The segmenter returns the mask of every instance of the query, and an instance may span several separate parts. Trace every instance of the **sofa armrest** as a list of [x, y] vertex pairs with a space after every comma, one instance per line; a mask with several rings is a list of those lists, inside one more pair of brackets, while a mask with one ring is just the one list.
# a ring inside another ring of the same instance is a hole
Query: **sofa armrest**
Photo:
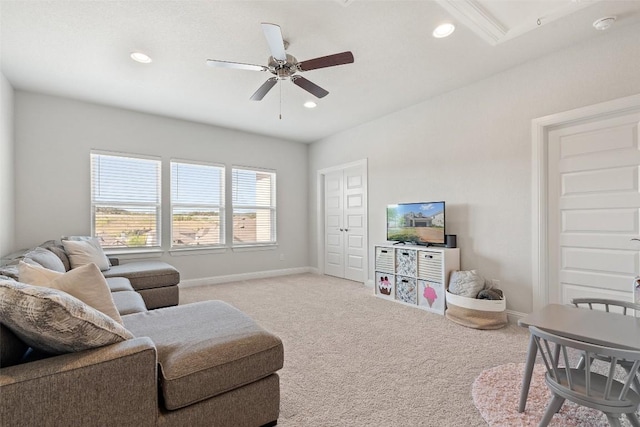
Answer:
[[90, 426], [120, 426], [125, 425], [152, 426], [156, 424], [158, 407], [157, 396], [157, 358], [155, 346], [149, 338], [142, 337], [95, 349], [67, 354], [0, 369], [0, 419], [4, 425], [19, 426], [69, 426], [73, 425]]

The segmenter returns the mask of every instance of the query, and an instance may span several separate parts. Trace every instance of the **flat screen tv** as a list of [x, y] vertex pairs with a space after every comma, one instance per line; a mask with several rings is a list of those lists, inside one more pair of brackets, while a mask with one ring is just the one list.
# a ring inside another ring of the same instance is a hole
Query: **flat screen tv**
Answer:
[[445, 245], [445, 201], [440, 202], [408, 203], [389, 205], [387, 208], [387, 240], [392, 241], [406, 243], [412, 243], [422, 245]]

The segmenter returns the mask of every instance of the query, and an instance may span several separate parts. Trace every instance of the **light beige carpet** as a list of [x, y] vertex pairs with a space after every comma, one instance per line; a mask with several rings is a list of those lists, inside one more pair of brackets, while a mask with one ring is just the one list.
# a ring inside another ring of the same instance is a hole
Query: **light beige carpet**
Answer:
[[251, 316], [264, 327], [279, 336], [285, 344], [285, 367], [279, 372], [281, 381], [281, 413], [278, 425], [283, 427], [324, 426], [487, 426], [473, 403], [471, 392], [474, 380], [484, 369], [512, 362], [516, 363], [525, 361], [528, 332], [514, 324], [495, 331], [480, 331], [459, 326], [438, 315], [377, 298], [371, 289], [354, 282], [323, 276], [306, 274], [181, 289], [180, 304], [210, 299], [227, 301]]

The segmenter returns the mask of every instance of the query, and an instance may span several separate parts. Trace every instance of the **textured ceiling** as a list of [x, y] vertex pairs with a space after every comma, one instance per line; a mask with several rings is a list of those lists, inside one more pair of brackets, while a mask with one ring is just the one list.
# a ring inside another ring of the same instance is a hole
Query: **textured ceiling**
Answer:
[[[62, 96], [309, 143], [484, 78], [527, 61], [583, 41], [605, 36], [621, 27], [640, 24], [640, 1], [541, 0], [523, 2], [523, 9], [513, 9], [514, 0], [462, 1], [466, 7], [479, 7], [494, 22], [503, 23], [506, 30], [517, 28], [519, 33], [492, 45], [480, 36], [472, 18], [453, 13], [440, 1], [299, 0], [295, 1], [24, 1], [0, 1], [1, 60], [3, 73], [15, 88]], [[311, 111], [301, 105], [313, 97], [287, 80], [278, 85], [259, 103], [248, 98], [270, 75], [263, 72], [212, 68], [204, 65], [207, 58], [265, 65], [270, 54], [259, 23], [278, 23], [290, 45], [287, 51], [300, 61], [348, 50], [354, 52], [355, 64], [304, 72], [303, 76], [331, 92]], [[437, 40], [430, 35], [434, 27], [443, 21], [455, 22], [458, 30], [449, 38]], [[604, 33], [593, 30], [592, 21], [605, 15], [618, 15], [616, 26]], [[154, 58], [152, 64], [133, 63], [128, 54], [139, 49]], [[530, 21], [547, 10], [553, 18], [532, 26]]]

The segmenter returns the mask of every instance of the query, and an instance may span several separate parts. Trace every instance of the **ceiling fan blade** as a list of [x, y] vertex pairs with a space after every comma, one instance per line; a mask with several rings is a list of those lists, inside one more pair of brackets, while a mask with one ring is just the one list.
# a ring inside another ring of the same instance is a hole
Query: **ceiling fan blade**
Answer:
[[267, 23], [262, 23], [261, 25], [266, 39], [273, 57], [275, 59], [279, 61], [286, 61], [287, 60], [284, 43], [280, 26], [275, 24]]
[[277, 82], [277, 78], [275, 77], [271, 77], [264, 83], [258, 89], [251, 97], [250, 99], [254, 101], [259, 101], [263, 99], [264, 97], [272, 88]]
[[234, 62], [217, 60], [207, 59], [206, 63], [208, 66], [215, 67], [246, 70], [255, 71], [268, 71], [267, 67], [259, 65], [247, 64]]
[[307, 71], [322, 68], [346, 64], [353, 63], [354, 59], [353, 54], [349, 51], [340, 53], [316, 58], [300, 62], [297, 67], [302, 71]]
[[300, 76], [293, 76], [291, 79], [293, 83], [315, 96], [319, 98], [323, 98], [325, 96], [329, 94], [329, 92], [305, 78]]

